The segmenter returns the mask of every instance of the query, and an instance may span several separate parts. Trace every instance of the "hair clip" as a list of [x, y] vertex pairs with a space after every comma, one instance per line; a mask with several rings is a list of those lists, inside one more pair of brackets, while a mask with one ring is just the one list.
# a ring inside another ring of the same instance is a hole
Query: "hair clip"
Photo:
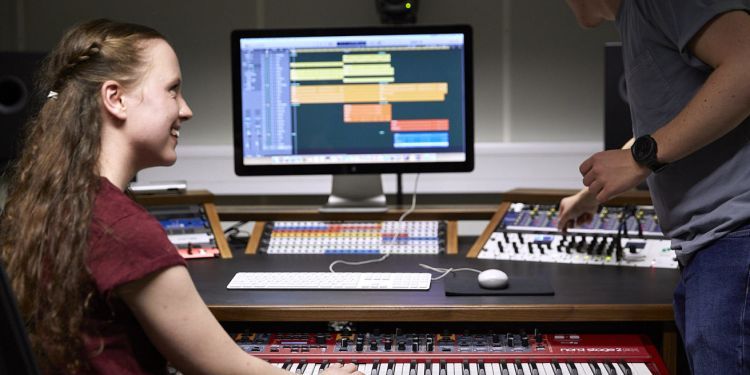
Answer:
[[55, 99], [55, 101], [58, 97], [58, 92], [53, 91], [49, 91], [49, 92], [47, 96], [48, 99]]

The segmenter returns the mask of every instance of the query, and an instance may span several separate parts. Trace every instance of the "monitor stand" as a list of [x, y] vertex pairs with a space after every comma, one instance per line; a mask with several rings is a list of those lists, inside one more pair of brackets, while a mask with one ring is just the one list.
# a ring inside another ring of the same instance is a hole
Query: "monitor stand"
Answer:
[[383, 192], [381, 176], [379, 174], [367, 175], [351, 174], [353, 175], [333, 175], [331, 194], [330, 195], [327, 203], [318, 210], [321, 212], [327, 213], [334, 212], [387, 212], [386, 198]]

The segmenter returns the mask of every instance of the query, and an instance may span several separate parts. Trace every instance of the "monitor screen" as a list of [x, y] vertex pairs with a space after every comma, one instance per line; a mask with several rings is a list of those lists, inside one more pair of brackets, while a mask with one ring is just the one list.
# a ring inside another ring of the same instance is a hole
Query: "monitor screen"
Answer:
[[472, 39], [470, 26], [428, 26], [415, 27], [272, 30], [237, 30], [231, 34], [235, 169], [236, 175], [351, 174], [406, 173], [472, 171], [474, 162], [473, 135]]

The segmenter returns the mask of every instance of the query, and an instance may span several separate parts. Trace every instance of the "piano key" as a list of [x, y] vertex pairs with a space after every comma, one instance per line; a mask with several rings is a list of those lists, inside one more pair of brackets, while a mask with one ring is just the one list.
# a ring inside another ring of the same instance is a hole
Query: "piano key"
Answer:
[[296, 374], [301, 374], [305, 364], [304, 361], [302, 361], [296, 363], [296, 367], [293, 368], [295, 369], [291, 371]]
[[464, 360], [461, 364], [461, 370], [460, 374], [465, 375], [471, 375], [469, 371], [469, 365], [468, 360]]
[[613, 375], [618, 375], [614, 366], [608, 361], [599, 362], [601, 363], [605, 370], [606, 369], [608, 374]]
[[449, 375], [463, 375], [462, 364], [460, 363], [449, 363], [448, 366], [453, 369], [451, 370], [453, 371], [449, 372]]
[[440, 363], [432, 363], [431, 372], [432, 370], [432, 375], [447, 375], [445, 374], [441, 374], [440, 371]]
[[420, 363], [417, 365], [416, 374], [419, 375], [427, 375], [425, 374], [425, 370], [426, 368], [425, 363]]
[[621, 370], [624, 375], [634, 375], [634, 373], [627, 363], [623, 362], [618, 362], [617, 364]]
[[531, 367], [530, 367], [529, 363], [522, 363], [523, 374], [526, 375], [532, 375]]
[[[477, 363], [471, 362], [473, 363], [468, 363], [468, 375], [479, 375], [479, 372]], [[465, 368], [464, 373], [467, 374], [466, 369], [466, 365]]]
[[554, 369], [551, 363], [543, 363], [543, 368], [545, 371], [547, 375], [561, 375], [561, 370], [560, 370], [556, 372], [556, 369]]
[[394, 371], [393, 374], [396, 375], [407, 375], [408, 373], [403, 372], [404, 366], [404, 364], [402, 363], [396, 363], [394, 367]]
[[388, 362], [383, 362], [379, 364], [378, 369], [378, 375], [386, 375], [388, 370], [388, 366], [389, 366]]
[[595, 374], [591, 371], [591, 367], [589, 367], [588, 363], [586, 363], [576, 362], [575, 364], [578, 371], [578, 375], [593, 375]]
[[[490, 364], [489, 365], [490, 370], [491, 368], [492, 374], [493, 375], [504, 375], [501, 370], [500, 365], [498, 362], [494, 362]], [[486, 365], [485, 364], [485, 368], [489, 367]]]
[[620, 364], [608, 362], [607, 364], [613, 368], [614, 370], [615, 375], [625, 375], [620, 366], [618, 365]]
[[484, 370], [485, 375], [495, 375], [493, 367], [494, 362], [484, 362], [480, 367], [480, 371], [481, 369], [485, 369]]
[[606, 375], [606, 373], [603, 374], [601, 369], [599, 368], [597, 364], [592, 361], [589, 361], [587, 364], [594, 375]]
[[549, 363], [548, 362], [549, 366], [548, 369], [545, 365], [545, 370], [551, 375], [562, 375], [562, 370], [558, 362], [557, 361], [553, 361]]
[[506, 362], [505, 361], [501, 361], [501, 362], [497, 364], [497, 368], [496, 370], [493, 366], [493, 371], [495, 371], [495, 375], [510, 375], [510, 371]]
[[389, 371], [388, 370], [387, 374], [396, 374], [396, 363], [394, 360], [390, 360], [387, 367]]
[[652, 373], [644, 363], [628, 363], [633, 370], [634, 374], [641, 375], [652, 375]]
[[[564, 368], [563, 373], [564, 375], [566, 370], [570, 375], [579, 375], [578, 373], [578, 369], [573, 362], [565, 362], [560, 366]], [[582, 375], [584, 374], [579, 374]]]
[[561, 372], [562, 375], [574, 375], [571, 371], [568, 363], [562, 362], [564, 363], [558, 363], [560, 368]]
[[292, 363], [291, 360], [286, 360], [281, 367], [282, 369], [287, 370], [291, 367]]
[[[542, 369], [540, 372], [540, 370], [535, 362], [531, 362], [530, 360], [529, 365], [529, 366], [531, 373], [531, 375], [547, 375], [541, 371], [543, 371]], [[541, 374], [539, 373], [542, 372]]]
[[412, 375], [424, 375], [418, 373], [417, 370], [418, 365], [416, 361], [411, 361], [411, 362], [408, 367], [408, 371], [407, 374]]
[[364, 374], [369, 375], [372, 373], [373, 365], [373, 363], [366, 363], [368, 364], [364, 364], [364, 366], [363, 370], [361, 370]]
[[492, 368], [492, 363], [488, 362], [481, 363], [483, 362], [481, 360], [479, 363], [480, 372], [481, 371], [483, 370], [485, 375], [494, 375], [494, 372]]
[[537, 363], [537, 366], [539, 370], [540, 374], [547, 375], [555, 375], [554, 372], [553, 368], [551, 367], [551, 363], [547, 362], [540, 362], [542, 363]]

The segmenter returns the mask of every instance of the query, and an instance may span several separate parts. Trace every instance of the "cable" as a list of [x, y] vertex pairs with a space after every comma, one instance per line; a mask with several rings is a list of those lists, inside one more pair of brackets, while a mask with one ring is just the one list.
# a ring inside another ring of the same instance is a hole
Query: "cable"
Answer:
[[464, 271], [470, 271], [480, 273], [483, 271], [471, 268], [439, 268], [420, 263], [419, 266], [426, 269], [436, 272], [443, 272], [440, 276], [430, 279], [433, 281], [438, 280], [446, 276], [451, 272]]
[[244, 225], [249, 221], [239, 221], [223, 230], [225, 235], [231, 236], [241, 231], [238, 228]]
[[[409, 209], [402, 214], [398, 220], [395, 232], [392, 237], [389, 244], [393, 245], [396, 241], [401, 233], [401, 225], [404, 219], [415, 210], [416, 204], [417, 190], [420, 174], [418, 173], [415, 178], [411, 205]], [[343, 264], [356, 266], [373, 263], [382, 262], [390, 256], [390, 252], [388, 252], [379, 258], [370, 260], [356, 262], [341, 260], [336, 260], [329, 265], [329, 272], [335, 273], [333, 267], [337, 264]]]
[[[390, 245], [393, 245], [396, 241], [401, 233], [400, 229], [404, 219], [415, 210], [416, 206], [417, 188], [420, 174], [417, 174], [415, 179], [411, 205], [409, 209], [402, 214], [398, 220], [396, 227], [400, 230], [396, 230], [390, 241]], [[430, 279], [433, 281], [438, 280], [443, 278], [452, 272], [467, 271], [479, 273], [483, 271], [471, 268], [439, 268], [420, 263], [419, 266], [428, 270], [443, 273], [439, 276]], [[329, 265], [329, 271], [335, 273], [333, 267], [337, 264], [343, 264], [356, 266], [380, 262], [385, 261], [390, 255], [390, 251], [379, 258], [368, 260], [355, 262], [342, 260], [336, 260]]]
[[[246, 224], [249, 221], [240, 221], [226, 228], [223, 232], [224, 236], [226, 237], [228, 241], [236, 241], [242, 239], [247, 240], [251, 236], [250, 232], [244, 230], [240, 230], [240, 227]], [[244, 237], [239, 235], [244, 234]]]

